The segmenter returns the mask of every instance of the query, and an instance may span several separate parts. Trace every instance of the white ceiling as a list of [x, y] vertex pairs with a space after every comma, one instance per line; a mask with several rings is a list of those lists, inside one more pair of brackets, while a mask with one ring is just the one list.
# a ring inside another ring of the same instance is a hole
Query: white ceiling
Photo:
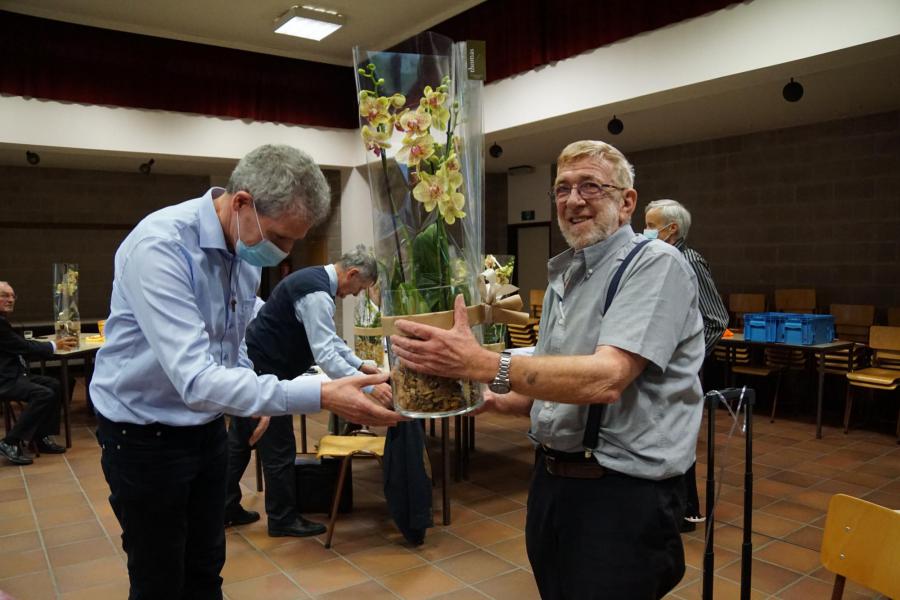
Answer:
[[[604, 138], [627, 152], [900, 109], [900, 36], [836, 52], [660, 93], [487, 135], [486, 147], [497, 141], [505, 150], [500, 158], [486, 157], [488, 171], [498, 172], [517, 165], [552, 162], [560, 148], [573, 139]], [[372, 49], [386, 48], [479, 3], [475, 0], [334, 0], [309, 2], [345, 13], [347, 25], [321, 42], [305, 41], [272, 33], [273, 20], [290, 7], [291, 0], [262, 0], [227, 2], [211, 0], [0, 0], [0, 9], [107, 28], [349, 66], [353, 44]], [[132, 171], [147, 157], [65, 152], [43, 149], [41, 165]], [[192, 164], [180, 158], [157, 156], [154, 172], [228, 173], [233, 163], [227, 160]], [[793, 76], [806, 88], [803, 100], [787, 104], [781, 97], [781, 88]], [[0, 146], [0, 164], [25, 165], [23, 147]], [[605, 125], [614, 113], [625, 123], [624, 133], [611, 137]]]

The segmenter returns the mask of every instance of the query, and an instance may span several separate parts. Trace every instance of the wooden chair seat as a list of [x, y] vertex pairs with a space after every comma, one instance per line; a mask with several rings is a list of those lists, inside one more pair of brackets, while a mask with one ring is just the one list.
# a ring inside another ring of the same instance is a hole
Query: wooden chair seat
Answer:
[[858, 385], [863, 385], [867, 384], [877, 386], [886, 389], [895, 389], [900, 381], [900, 371], [875, 367], [872, 367], [847, 373], [847, 379]]
[[330, 548], [336, 525], [337, 516], [344, 485], [350, 462], [354, 458], [374, 458], [381, 464], [384, 453], [385, 442], [386, 438], [382, 436], [377, 436], [366, 430], [359, 430], [348, 436], [326, 435], [319, 442], [317, 453], [317, 458], [328, 457], [341, 459], [341, 467], [333, 498], [327, 533], [325, 541], [325, 548]]
[[736, 373], [754, 376], [760, 376], [765, 377], [776, 373], [781, 369], [762, 366], [736, 365], [732, 367], [732, 371]]

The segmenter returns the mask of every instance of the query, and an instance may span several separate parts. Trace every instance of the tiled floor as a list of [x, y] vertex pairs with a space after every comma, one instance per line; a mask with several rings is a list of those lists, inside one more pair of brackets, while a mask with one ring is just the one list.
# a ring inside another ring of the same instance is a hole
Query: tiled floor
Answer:
[[[469, 480], [451, 485], [452, 525], [430, 529], [423, 547], [406, 545], [385, 512], [378, 466], [372, 461], [357, 461], [353, 472], [355, 510], [340, 518], [332, 550], [326, 550], [321, 539], [269, 538], [263, 522], [228, 530], [227, 560], [223, 573], [226, 598], [280, 600], [300, 598], [355, 599], [492, 598], [522, 600], [538, 597], [525, 555], [523, 527], [532, 449], [523, 434], [526, 421], [484, 414], [477, 419], [477, 450], [472, 457]], [[818, 551], [828, 499], [836, 492], [850, 493], [895, 509], [900, 508], [900, 448], [889, 435], [854, 429], [849, 435], [827, 426], [822, 440], [816, 440], [811, 424], [781, 420], [773, 425], [760, 416], [755, 422], [752, 598], [814, 599], [830, 597], [832, 576], [820, 566]], [[24, 469], [4, 463], [0, 468], [0, 588], [20, 600], [62, 598], [121, 599], [127, 597], [127, 576], [119, 539], [120, 530], [107, 501], [107, 490], [79, 384], [74, 405], [74, 447], [64, 456], [42, 456]], [[743, 439], [737, 435], [726, 445], [730, 422], [724, 413], [718, 417], [717, 461], [724, 466], [715, 535], [715, 599], [739, 597], [743, 464]], [[700, 598], [703, 532], [684, 536], [688, 568], [684, 580], [669, 598]], [[246, 506], [264, 512], [262, 495], [255, 492], [252, 467], [245, 476]], [[876, 594], [850, 583], [844, 598], [876, 598]], [[323, 434], [325, 419], [317, 415], [310, 420], [311, 440]], [[704, 475], [705, 443], [699, 444], [701, 489]], [[435, 522], [440, 524], [440, 488], [435, 488]]]

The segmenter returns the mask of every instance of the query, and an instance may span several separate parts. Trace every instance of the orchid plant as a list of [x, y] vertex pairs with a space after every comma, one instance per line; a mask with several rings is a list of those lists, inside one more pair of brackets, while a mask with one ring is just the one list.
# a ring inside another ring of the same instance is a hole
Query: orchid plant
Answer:
[[[395, 249], [394, 264], [381, 266], [387, 272], [392, 314], [405, 314], [450, 310], [455, 293], [463, 292], [469, 300], [469, 293], [465, 281], [468, 275], [463, 262], [453, 256], [447, 228], [466, 216], [465, 208], [464, 179], [459, 158], [459, 139], [454, 133], [459, 117], [459, 104], [448, 100], [452, 79], [445, 75], [437, 87], [425, 86], [417, 106], [409, 106], [404, 94], [381, 95], [385, 82], [378, 74], [375, 64], [370, 63], [364, 68], [358, 69], [359, 81], [367, 81], [369, 88], [359, 90], [359, 113], [365, 122], [360, 131], [366, 148], [379, 158], [387, 188]], [[399, 204], [408, 193], [429, 213], [438, 212], [437, 218], [426, 219], [420, 231], [412, 230], [397, 217], [404, 208]], [[391, 148], [395, 131], [402, 134], [401, 146], [392, 159], [402, 166], [406, 174], [404, 190], [392, 189], [387, 150]]]

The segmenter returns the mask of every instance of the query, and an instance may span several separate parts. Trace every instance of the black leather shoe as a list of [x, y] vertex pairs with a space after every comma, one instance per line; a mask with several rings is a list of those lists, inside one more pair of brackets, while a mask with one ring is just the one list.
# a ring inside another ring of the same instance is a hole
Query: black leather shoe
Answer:
[[37, 449], [40, 453], [53, 454], [62, 454], [66, 452], [66, 448], [56, 443], [54, 439], [50, 436], [45, 436], [36, 442]]
[[327, 527], [323, 524], [308, 520], [301, 516], [298, 516], [293, 523], [281, 526], [274, 526], [270, 524], [268, 530], [269, 537], [284, 537], [288, 536], [299, 537], [306, 537], [318, 535], [327, 532]]
[[33, 460], [23, 454], [18, 444], [14, 443], [9, 443], [0, 439], [0, 453], [8, 460], [12, 463], [18, 465], [28, 465], [33, 463]]
[[230, 514], [226, 514], [225, 521], [225, 527], [250, 524], [259, 520], [261, 515], [255, 511], [248, 511], [240, 507], [237, 512]]

